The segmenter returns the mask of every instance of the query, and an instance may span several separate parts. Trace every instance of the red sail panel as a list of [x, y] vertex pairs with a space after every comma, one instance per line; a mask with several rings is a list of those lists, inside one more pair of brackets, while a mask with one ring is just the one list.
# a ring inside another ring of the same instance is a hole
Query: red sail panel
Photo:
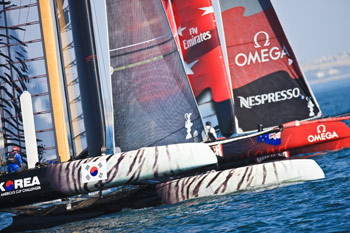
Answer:
[[[205, 1], [201, 0], [189, 1], [173, 0], [172, 4], [182, 51], [185, 62], [189, 65], [196, 62], [193, 66], [189, 67], [190, 71], [193, 71], [188, 73], [196, 98], [202, 93], [205, 88], [211, 88], [212, 92], [213, 100], [217, 102], [232, 98], [232, 95], [228, 78], [224, 64], [223, 56], [216, 26], [215, 19], [210, 0]], [[207, 71], [211, 71], [210, 74], [206, 75]]]
[[320, 115], [320, 110], [302, 74], [293, 52], [289, 44], [273, 8], [269, 0], [256, 0], [238, 1], [220, 0], [227, 49], [232, 83], [235, 107], [235, 114], [238, 120], [238, 126], [241, 132], [255, 130], [260, 123], [265, 127], [269, 127], [295, 120], [300, 120], [315, 117]]
[[[225, 136], [230, 136], [234, 130], [234, 126], [232, 98], [232, 94], [231, 87], [225, 65], [223, 55], [212, 5], [210, 0], [196, 0], [190, 1], [172, 0], [172, 7], [173, 17], [175, 20], [182, 53], [184, 59], [186, 72], [189, 78], [195, 97], [198, 99], [203, 92], [207, 89], [211, 89], [212, 98], [214, 102], [215, 110], [218, 120], [221, 133]], [[172, 17], [168, 14], [170, 21]]]
[[301, 72], [297, 63], [296, 59], [280, 25], [273, 8], [270, 8], [250, 16], [244, 17], [245, 8], [241, 7], [237, 7], [223, 13], [225, 35], [228, 51], [228, 55], [230, 59], [230, 70], [233, 75], [232, 81], [232, 85], [234, 89], [241, 87], [259, 78], [281, 70], [288, 72], [290, 77], [295, 78], [302, 76]]

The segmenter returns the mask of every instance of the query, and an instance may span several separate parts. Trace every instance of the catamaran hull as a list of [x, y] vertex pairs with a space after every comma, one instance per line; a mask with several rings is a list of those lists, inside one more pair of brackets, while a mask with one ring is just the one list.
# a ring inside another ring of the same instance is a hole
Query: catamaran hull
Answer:
[[217, 164], [217, 159], [209, 146], [202, 143], [181, 144], [144, 148], [138, 150], [112, 155], [96, 157], [51, 165], [44, 167], [32, 169], [16, 174], [8, 174], [0, 177], [0, 204], [1, 208], [5, 208], [45, 201], [79, 194], [83, 194], [91, 192], [105, 189], [119, 185], [139, 183], [147, 179], [163, 179], [167, 177], [185, 173], [190, 171]]
[[302, 154], [338, 150], [350, 147], [350, 129], [344, 122], [338, 121], [337, 122], [335, 117], [334, 121], [315, 120], [299, 126], [290, 126], [290, 124], [280, 132], [273, 132], [265, 134], [224, 140], [213, 143], [210, 144], [218, 156], [219, 164], [222, 168], [244, 166], [250, 164], [255, 164], [265, 162], [268, 160], [283, 159], [295, 156]]
[[183, 178], [170, 181], [157, 185], [157, 193], [161, 198], [163, 204], [173, 204], [191, 199], [209, 196], [229, 194], [234, 192], [251, 190], [263, 188], [267, 188], [273, 186], [291, 183], [320, 179], [324, 178], [325, 176], [322, 170], [314, 160], [304, 159], [300, 159], [298, 160], [293, 160], [279, 161], [243, 167], [221, 171], [214, 171], [201, 175]]
[[205, 174], [188, 177], [166, 182], [164, 183], [141, 186], [128, 190], [121, 190], [105, 195], [103, 198], [93, 197], [71, 203], [69, 206], [65, 203], [46, 207], [39, 206], [30, 208], [20, 207], [11, 210], [19, 215], [13, 217], [13, 224], [4, 230], [11, 231], [18, 231], [39, 229], [59, 225], [64, 223], [87, 219], [110, 213], [119, 212], [125, 208], [134, 209], [144, 208], [166, 204], [171, 204], [196, 198], [234, 193], [239, 191], [252, 190], [263, 188], [271, 188], [277, 185], [289, 184], [299, 182], [324, 178], [324, 173], [314, 160], [302, 160], [280, 161], [275, 162], [221, 171], [212, 171]]

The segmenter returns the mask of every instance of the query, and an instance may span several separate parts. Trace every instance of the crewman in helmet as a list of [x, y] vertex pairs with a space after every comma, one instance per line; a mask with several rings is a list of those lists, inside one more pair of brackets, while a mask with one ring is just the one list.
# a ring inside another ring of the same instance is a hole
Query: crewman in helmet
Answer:
[[15, 146], [11, 149], [13, 150], [7, 154], [7, 161], [8, 173], [12, 173], [15, 172], [21, 168], [23, 163], [22, 160], [21, 156], [19, 152], [19, 147]]

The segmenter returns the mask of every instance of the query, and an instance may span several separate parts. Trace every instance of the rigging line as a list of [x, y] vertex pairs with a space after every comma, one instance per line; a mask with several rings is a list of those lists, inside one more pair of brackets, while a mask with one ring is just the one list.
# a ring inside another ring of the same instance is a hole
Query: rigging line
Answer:
[[134, 47], [140, 45], [149, 43], [155, 41], [159, 39], [161, 39], [168, 36], [170, 34], [172, 35], [171, 31], [159, 37], [145, 41], [138, 43], [122, 47], [121, 47], [114, 49], [110, 50], [110, 52], [112, 52], [127, 48]]
[[173, 40], [172, 36], [170, 39], [169, 37], [169, 39], [157, 44], [147, 47], [140, 49], [135, 50], [128, 52], [123, 53], [121, 54], [110, 56], [110, 58], [120, 57], [122, 56], [131, 54], [139, 52], [146, 50], [151, 49], [155, 47], [158, 47], [167, 43]]
[[148, 59], [142, 61], [127, 65], [114, 68], [113, 67], [113, 71], [119, 71], [127, 69], [132, 68], [145, 64], [153, 62], [164, 58], [176, 52], [177, 52], [177, 47], [176, 49], [166, 54], [158, 56]]

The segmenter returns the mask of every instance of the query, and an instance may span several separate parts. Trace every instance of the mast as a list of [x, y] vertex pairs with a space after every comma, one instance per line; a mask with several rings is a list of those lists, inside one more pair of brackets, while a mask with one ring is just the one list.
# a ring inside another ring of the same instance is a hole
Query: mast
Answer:
[[[79, 112], [78, 109], [82, 109], [77, 106], [79, 102], [71, 100], [76, 99], [79, 94], [73, 86], [78, 86], [78, 77], [74, 77], [74, 72], [71, 67], [74, 62], [70, 52], [74, 49], [70, 44], [74, 43], [69, 40], [67, 33], [69, 26], [67, 23], [63, 0], [56, 0], [54, 5], [56, 14], [54, 15], [56, 16], [57, 36], [59, 41], [58, 45], [61, 52], [59, 54], [60, 56], [61, 66], [63, 70], [62, 74], [65, 96], [67, 111], [70, 140], [69, 142], [71, 146], [71, 156], [74, 158], [81, 153], [84, 149], [84, 142], [79, 135], [81, 131], [85, 131], [85, 128], [81, 129], [73, 126], [73, 116], [79, 116]], [[78, 117], [77, 119], [82, 119]], [[78, 130], [74, 129], [78, 128]]]
[[92, 25], [91, 16], [90, 2], [87, 0], [78, 1], [74, 0], [69, 0], [69, 7], [71, 12], [70, 16], [73, 35], [75, 55], [76, 55], [76, 66], [77, 64], [79, 82], [86, 133], [88, 152], [89, 156], [96, 156], [101, 154], [101, 148], [105, 146], [105, 126], [102, 101], [101, 94], [99, 77], [96, 58], [97, 56], [94, 43], [95, 43]]
[[67, 127], [66, 123], [61, 83], [58, 58], [54, 28], [54, 25], [52, 15], [53, 10], [51, 5], [51, 1], [45, 0], [39, 0], [39, 9], [41, 18], [41, 22], [44, 45], [47, 68], [48, 77], [50, 89], [53, 115], [54, 120], [55, 132], [57, 144], [57, 149], [61, 162], [66, 161], [70, 159], [70, 155], [67, 132]]

